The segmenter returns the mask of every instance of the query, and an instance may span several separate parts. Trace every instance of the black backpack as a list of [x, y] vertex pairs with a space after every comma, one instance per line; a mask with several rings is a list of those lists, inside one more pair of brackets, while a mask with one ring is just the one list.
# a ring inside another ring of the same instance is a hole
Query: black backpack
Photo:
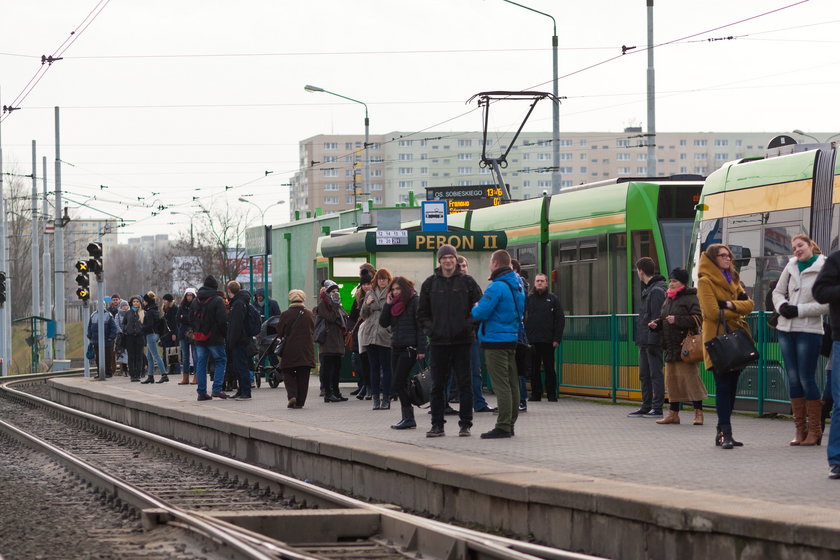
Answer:
[[195, 299], [191, 306], [190, 321], [193, 327], [193, 337], [196, 342], [206, 342], [212, 335], [212, 329], [208, 315], [208, 310], [209, 304], [215, 296], [214, 294], [203, 300]]
[[260, 313], [253, 305], [247, 304], [246, 307], [247, 309], [245, 327], [245, 332], [248, 337], [253, 337], [260, 334], [262, 321]]

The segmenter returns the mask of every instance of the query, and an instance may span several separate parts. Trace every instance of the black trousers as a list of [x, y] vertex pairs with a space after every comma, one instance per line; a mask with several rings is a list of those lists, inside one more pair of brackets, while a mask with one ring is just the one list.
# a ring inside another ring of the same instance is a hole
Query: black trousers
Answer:
[[416, 361], [416, 352], [407, 348], [392, 347], [391, 356], [391, 367], [393, 376], [392, 383], [392, 391], [395, 390], [398, 396], [400, 402], [401, 408], [402, 419], [414, 420], [413, 406], [408, 397], [408, 385], [409, 375]]
[[128, 365], [129, 373], [131, 378], [139, 378], [143, 377], [145, 340], [145, 336], [141, 334], [139, 335], [126, 335], [124, 338], [126, 350], [128, 358]]
[[557, 379], [554, 360], [555, 348], [551, 342], [537, 342], [532, 344], [534, 349], [533, 356], [531, 379], [531, 397], [537, 401], [541, 398], [543, 391], [543, 385], [540, 373], [542, 363], [545, 373], [545, 390], [549, 399], [553, 399], [557, 397]]
[[342, 356], [336, 355], [330, 355], [320, 354], [320, 368], [321, 378], [325, 393], [325, 396], [337, 396], [340, 394], [339, 387], [339, 382]]
[[454, 345], [431, 345], [430, 350], [430, 367], [433, 385], [431, 395], [431, 407], [432, 425], [441, 427], [445, 424], [444, 413], [446, 401], [444, 394], [450, 371], [455, 375], [459, 393], [459, 426], [464, 427], [471, 427], [473, 418], [472, 395], [472, 384], [470, 362], [470, 344], [456, 344]]

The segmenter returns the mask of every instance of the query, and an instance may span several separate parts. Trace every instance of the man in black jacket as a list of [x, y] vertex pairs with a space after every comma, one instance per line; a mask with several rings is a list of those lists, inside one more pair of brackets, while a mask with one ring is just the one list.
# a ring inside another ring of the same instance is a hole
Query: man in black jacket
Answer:
[[642, 397], [642, 406], [637, 410], [627, 415], [629, 417], [662, 418], [662, 407], [664, 399], [663, 350], [661, 344], [661, 334], [648, 328], [648, 323], [658, 318], [666, 296], [667, 285], [663, 276], [656, 273], [655, 262], [649, 257], [643, 257], [636, 262], [636, 272], [642, 284], [641, 301], [635, 332], [635, 341], [639, 349], [639, 373]]
[[555, 366], [555, 350], [562, 340], [565, 323], [564, 311], [558, 298], [548, 290], [547, 275], [540, 273], [534, 277], [534, 288], [527, 298], [525, 308], [525, 326], [528, 342], [534, 346], [534, 356], [531, 375], [531, 394], [530, 401], [541, 401], [543, 386], [540, 373], [541, 362], [545, 371], [545, 385], [548, 401], [557, 402], [557, 380]]
[[473, 417], [470, 360], [470, 346], [475, 339], [471, 310], [481, 297], [481, 289], [471, 276], [461, 274], [457, 261], [457, 252], [453, 246], [444, 244], [437, 251], [439, 266], [424, 282], [421, 289], [418, 311], [419, 322], [430, 339], [430, 367], [433, 383], [431, 402], [432, 426], [426, 437], [438, 437], [443, 436], [445, 402], [444, 391], [450, 372], [455, 373], [459, 391], [459, 436], [469, 436]]
[[[211, 275], [206, 277], [202, 286], [198, 291], [196, 299], [191, 306], [191, 323], [193, 327], [196, 358], [197, 392], [199, 401], [211, 400], [212, 397], [225, 399], [229, 397], [222, 390], [227, 359], [225, 349], [225, 343], [227, 332], [227, 313], [224, 302], [218, 294], [218, 281]], [[211, 355], [214, 361], [214, 369], [212, 389], [211, 394], [207, 394], [207, 365]]]
[[251, 396], [247, 348], [252, 339], [246, 332], [247, 315], [250, 302], [250, 293], [242, 289], [240, 283], [236, 281], [230, 281], [227, 285], [227, 290], [230, 300], [230, 309], [228, 317], [227, 346], [231, 356], [233, 372], [238, 381], [238, 388], [233, 397], [237, 400], [249, 400]]

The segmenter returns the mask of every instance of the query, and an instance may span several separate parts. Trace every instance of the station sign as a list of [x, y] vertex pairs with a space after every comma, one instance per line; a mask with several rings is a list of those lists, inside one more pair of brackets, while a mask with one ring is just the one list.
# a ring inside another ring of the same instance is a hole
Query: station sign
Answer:
[[448, 200], [430, 201], [426, 200], [421, 203], [421, 229], [425, 232], [446, 232], [448, 228], [447, 220], [448, 210], [447, 208], [448, 204]]
[[477, 185], [475, 186], [461, 186], [427, 187], [426, 192], [427, 200], [448, 200], [448, 214], [457, 213], [479, 208], [502, 205], [504, 192], [496, 185]]
[[415, 252], [436, 251], [441, 245], [448, 244], [453, 246], [458, 251], [493, 251], [507, 248], [507, 237], [505, 231], [473, 231], [439, 232], [405, 231], [405, 243], [379, 245], [379, 232], [366, 232], [365, 244], [366, 251], [371, 253], [382, 252]]

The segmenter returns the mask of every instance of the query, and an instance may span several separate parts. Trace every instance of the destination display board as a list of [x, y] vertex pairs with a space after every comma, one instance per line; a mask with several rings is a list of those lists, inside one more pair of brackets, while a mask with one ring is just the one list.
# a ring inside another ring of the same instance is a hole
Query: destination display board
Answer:
[[501, 205], [503, 201], [503, 193], [501, 188], [495, 185], [478, 185], [474, 186], [426, 187], [427, 200], [449, 200], [448, 213], [452, 214], [474, 209]]

